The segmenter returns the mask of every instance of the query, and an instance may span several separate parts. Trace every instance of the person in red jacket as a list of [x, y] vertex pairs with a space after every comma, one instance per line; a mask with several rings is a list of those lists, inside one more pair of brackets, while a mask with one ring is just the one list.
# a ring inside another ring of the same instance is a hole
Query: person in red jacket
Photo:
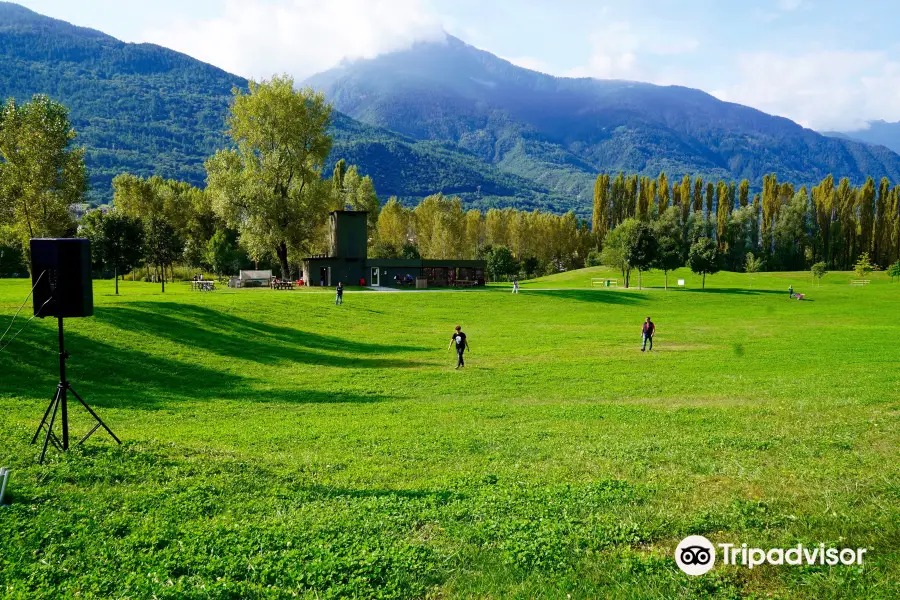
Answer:
[[641, 351], [644, 352], [647, 348], [648, 340], [649, 342], [649, 350], [652, 351], [653, 343], [653, 337], [655, 333], [655, 325], [648, 315], [642, 329], [642, 336], [643, 342]]

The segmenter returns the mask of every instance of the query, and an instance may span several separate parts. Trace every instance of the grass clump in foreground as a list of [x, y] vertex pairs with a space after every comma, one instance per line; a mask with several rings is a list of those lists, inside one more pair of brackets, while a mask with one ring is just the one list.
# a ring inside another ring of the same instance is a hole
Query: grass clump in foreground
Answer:
[[[0, 357], [0, 462], [13, 468], [8, 505], [0, 510], [0, 595], [21, 598], [465, 597], [671, 598], [675, 597], [890, 598], [900, 584], [900, 468], [897, 461], [900, 373], [897, 348], [900, 287], [877, 278], [866, 288], [850, 288], [843, 274], [830, 274], [814, 289], [803, 274], [757, 274], [749, 291], [746, 276], [726, 273], [707, 278], [708, 290], [661, 290], [662, 275], [644, 274], [649, 290], [583, 290], [601, 270], [584, 270], [525, 284], [517, 297], [503, 287], [468, 292], [346, 293], [344, 307], [334, 307], [331, 293], [242, 290], [193, 295], [182, 285], [121, 284], [123, 295], [112, 296], [112, 282], [95, 282], [96, 317], [67, 322], [70, 381], [126, 443], [115, 448], [98, 433], [87, 445], [38, 467], [30, 437], [56, 385], [55, 323], [35, 321]], [[869, 548], [863, 567], [721, 567], [694, 579], [677, 570], [671, 552], [688, 533], [765, 548], [823, 544]], [[0, 314], [9, 319], [29, 289], [25, 281], [0, 281]], [[462, 324], [474, 350], [459, 373], [446, 343], [455, 324]], [[649, 314], [658, 325], [654, 352], [639, 352], [640, 323]], [[70, 404], [75, 432], [89, 426], [79, 407]], [[788, 300], [790, 283], [811, 300]]]

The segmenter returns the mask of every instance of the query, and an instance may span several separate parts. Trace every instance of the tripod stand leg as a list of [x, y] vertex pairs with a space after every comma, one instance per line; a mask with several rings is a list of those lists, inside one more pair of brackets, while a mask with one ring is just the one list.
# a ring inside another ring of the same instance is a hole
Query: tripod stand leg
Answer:
[[52, 415], [50, 421], [39, 460], [39, 464], [42, 464], [45, 456], [48, 445], [52, 435], [52, 431], [60, 401], [61, 394], [59, 391], [54, 399]]
[[[82, 405], [94, 418], [98, 423], [98, 425], [103, 427], [110, 436], [120, 445], [121, 441], [117, 437], [92, 409], [86, 403], [70, 385], [68, 389], [72, 392]], [[79, 444], [84, 441], [98, 428], [95, 426], [88, 435], [83, 438], [79, 443]]]
[[35, 433], [31, 442], [31, 445], [35, 443], [39, 435], [42, 428], [46, 422], [52, 408], [58, 397], [59, 391], [58, 387], [56, 393], [51, 400]]

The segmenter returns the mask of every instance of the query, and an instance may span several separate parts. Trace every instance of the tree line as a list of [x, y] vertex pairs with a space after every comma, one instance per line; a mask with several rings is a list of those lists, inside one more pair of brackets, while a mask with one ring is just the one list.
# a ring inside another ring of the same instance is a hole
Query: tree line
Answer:
[[513, 210], [465, 211], [459, 197], [429, 196], [414, 207], [404, 207], [392, 196], [382, 209], [371, 177], [360, 175], [357, 168], [340, 159], [327, 179], [322, 170], [332, 147], [328, 132], [332, 111], [322, 95], [309, 90], [295, 90], [289, 76], [259, 83], [250, 82], [248, 91], [235, 90], [226, 128], [232, 144], [206, 160], [207, 186], [203, 189], [181, 181], [123, 173], [114, 178], [112, 208], [91, 210], [76, 222], [72, 208], [83, 201], [86, 190], [84, 150], [73, 145], [75, 135], [64, 106], [40, 95], [21, 107], [12, 99], [5, 104], [0, 123], [0, 241], [26, 254], [30, 237], [64, 237], [78, 234], [91, 239], [96, 268], [111, 270], [117, 281], [122, 273], [145, 268], [147, 280], [172, 281], [177, 265], [224, 274], [251, 265], [278, 268], [284, 278], [298, 275], [302, 257], [328, 252], [327, 213], [337, 209], [368, 210], [370, 254], [377, 257], [488, 258], [495, 276], [530, 275], [582, 266], [596, 242], [587, 223], [577, 221], [573, 213], [560, 216], [538, 211], [528, 212]]
[[329, 175], [323, 169], [333, 145], [328, 133], [333, 111], [322, 95], [309, 89], [296, 90], [290, 77], [276, 77], [266, 82], [250, 82], [247, 91], [237, 89], [226, 122], [230, 144], [205, 161], [207, 185], [202, 189], [182, 181], [122, 174], [113, 179], [113, 209], [90, 211], [77, 223], [71, 208], [84, 200], [87, 186], [83, 149], [74, 146], [75, 135], [65, 107], [40, 94], [21, 106], [11, 99], [0, 110], [0, 244], [26, 256], [29, 238], [81, 235], [91, 238], [96, 266], [118, 274], [144, 268], [149, 279], [173, 279], [176, 264], [223, 274], [252, 265], [278, 268], [284, 278], [298, 275], [302, 257], [328, 252], [327, 213], [340, 209], [368, 210], [370, 256], [387, 258], [486, 259], [493, 278], [542, 275], [601, 263], [620, 268], [628, 284], [631, 271], [658, 268], [667, 271], [688, 264], [704, 275], [717, 270], [802, 269], [821, 262], [829, 269], [848, 269], [866, 254], [880, 268], [900, 259], [900, 188], [883, 179], [877, 188], [871, 179], [857, 189], [844, 178], [836, 185], [830, 176], [809, 192], [766, 175], [762, 189], [751, 198], [750, 182], [708, 182], [688, 176], [670, 184], [664, 172], [656, 178], [600, 174], [595, 185], [592, 223], [579, 221], [571, 211], [563, 215], [513, 209], [465, 210], [461, 199], [437, 193], [408, 208], [392, 196], [382, 208], [372, 180], [341, 159]]
[[686, 262], [698, 228], [705, 229], [708, 238], [715, 241], [722, 267], [734, 271], [745, 270], [748, 254], [760, 261], [760, 268], [768, 270], [803, 270], [821, 262], [829, 269], [849, 270], [866, 254], [877, 267], [884, 268], [900, 260], [900, 189], [884, 177], [877, 185], [871, 177], [860, 187], [853, 186], [846, 177], [836, 184], [831, 174], [810, 190], [804, 186], [797, 191], [792, 183], [778, 182], [775, 174], [763, 176], [762, 189], [752, 195], [750, 181], [708, 181], [687, 175], [670, 183], [665, 172], [656, 177], [599, 174], [595, 182], [593, 201], [592, 229], [599, 240], [606, 240], [609, 234], [629, 219], [651, 224], [666, 218], [670, 227], [680, 227], [682, 256]]
[[465, 211], [461, 199], [437, 194], [426, 198], [413, 208], [404, 207], [396, 198], [389, 199], [378, 216], [371, 255], [382, 258], [404, 258], [419, 257], [437, 259], [485, 259], [494, 279], [517, 275], [524, 278], [583, 267], [588, 255], [596, 246], [596, 239], [586, 222], [579, 221], [571, 211], [561, 216], [538, 210], [529, 212], [511, 208]]

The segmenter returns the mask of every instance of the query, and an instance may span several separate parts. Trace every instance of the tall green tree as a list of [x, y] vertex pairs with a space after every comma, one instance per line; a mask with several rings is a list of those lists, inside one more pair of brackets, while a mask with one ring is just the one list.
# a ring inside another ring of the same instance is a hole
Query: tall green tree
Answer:
[[749, 195], [750, 183], [747, 179], [743, 179], [740, 183], [739, 188], [739, 205], [741, 208], [745, 207], [749, 205]]
[[875, 246], [876, 195], [875, 184], [874, 180], [869, 176], [865, 183], [857, 194], [857, 211], [859, 227], [859, 238], [856, 244], [860, 252], [872, 253]]
[[333, 111], [322, 94], [309, 89], [295, 91], [292, 78], [284, 76], [267, 81], [249, 83], [249, 94], [234, 89], [234, 101], [227, 122], [229, 135], [236, 148], [220, 151], [206, 163], [209, 190], [217, 213], [227, 224], [240, 232], [242, 243], [252, 250], [251, 255], [267, 251], [276, 257], [281, 267], [283, 277], [288, 278], [291, 268], [290, 253], [307, 251], [315, 241], [328, 208], [330, 192], [321, 179], [322, 168], [333, 143], [328, 133]]
[[823, 260], [812, 265], [811, 269], [811, 273], [812, 277], [816, 280], [818, 285], [820, 285], [821, 280], [827, 272], [826, 264]]
[[0, 109], [0, 226], [5, 226], [27, 256], [29, 252], [29, 239], [36, 237], [63, 237], [74, 232], [75, 228], [70, 207], [83, 201], [87, 186], [87, 179], [84, 161], [84, 149], [72, 146], [76, 135], [70, 124], [66, 107], [44, 95], [35, 95], [30, 102], [20, 105], [10, 98]]
[[224, 230], [218, 230], [210, 238], [207, 242], [204, 254], [204, 261], [216, 275], [223, 275], [230, 271], [235, 273], [239, 260], [239, 256], [233, 235], [229, 232]]
[[619, 269], [622, 274], [626, 289], [630, 284], [630, 275], [635, 266], [631, 261], [634, 257], [633, 248], [636, 246], [640, 222], [632, 218], [625, 220], [617, 227], [608, 233], [601, 254], [601, 261], [607, 266]]
[[639, 289], [642, 289], [642, 272], [654, 267], [658, 258], [659, 243], [656, 237], [654, 229], [648, 224], [644, 222], [639, 222], [627, 247], [627, 259], [634, 268], [638, 270], [639, 278]]
[[504, 278], [508, 278], [519, 270], [511, 251], [503, 245], [492, 249], [487, 259], [487, 270], [494, 281]]
[[409, 210], [402, 206], [396, 197], [391, 197], [379, 213], [377, 224], [378, 240], [382, 244], [392, 248], [398, 253], [409, 241], [410, 221], [411, 216]]
[[660, 218], [653, 223], [658, 244], [655, 267], [664, 272], [664, 285], [667, 290], [668, 272], [676, 269], [684, 265], [684, 251], [682, 227], [680, 221], [680, 212], [675, 207], [669, 207]]
[[139, 266], [144, 255], [144, 231], [142, 222], [138, 219], [133, 218], [114, 210], [103, 216], [102, 222], [102, 241], [100, 247], [102, 259], [105, 265], [113, 268], [115, 281], [115, 294], [119, 295], [119, 275]]
[[[726, 241], [727, 235], [727, 226], [730, 213], [728, 186], [725, 182], [719, 181], [717, 187], [717, 193], [718, 199], [716, 209], [716, 237], [719, 244], [719, 249], [721, 253], [726, 252], [727, 248]], [[712, 220], [712, 216], [709, 216], [710, 220]]]
[[772, 230], [773, 244], [772, 256], [774, 268], [782, 270], [804, 270], [807, 265], [806, 258], [808, 249], [810, 245], [809, 232], [809, 223], [808, 198], [805, 188], [794, 196], [790, 203], [780, 209]]
[[665, 172], [661, 172], [659, 175], [657, 185], [657, 192], [659, 197], [658, 202], [658, 214], [661, 215], [666, 211], [671, 204], [671, 198], [670, 194], [671, 192], [668, 181], [667, 176]]
[[145, 250], [148, 263], [154, 266], [162, 286], [161, 291], [165, 293], [165, 284], [168, 271], [179, 257], [183, 249], [183, 244], [174, 228], [165, 220], [159, 217], [151, 217], [147, 222], [145, 233]]
[[692, 187], [691, 182], [691, 178], [689, 175], [685, 175], [681, 181], [680, 195], [682, 214], [682, 221], [687, 222], [692, 207], [691, 194]]
[[858, 249], [858, 237], [857, 198], [858, 192], [850, 183], [847, 177], [841, 179], [836, 190], [834, 198], [837, 212], [837, 220], [833, 225], [832, 239], [838, 242], [837, 255], [838, 265], [844, 269], [851, 267], [855, 261]]
[[703, 180], [701, 176], [697, 175], [694, 181], [693, 194], [693, 202], [692, 211], [697, 212], [703, 210], [703, 192], [704, 188], [703, 184]]
[[812, 189], [812, 204], [815, 215], [816, 227], [816, 236], [814, 258], [824, 261], [830, 267], [834, 266], [834, 259], [832, 234], [837, 215], [834, 199], [834, 178], [830, 174]]
[[715, 241], [708, 237], [701, 237], [694, 242], [691, 246], [688, 255], [688, 263], [693, 273], [702, 275], [702, 288], [705, 289], [705, 279], [707, 275], [717, 273], [720, 269], [720, 263], [718, 247]]
[[592, 229], [598, 236], [597, 240], [602, 240], [608, 230], [610, 222], [610, 178], [608, 174], [599, 174], [595, 181], [593, 199]]
[[879, 184], [878, 196], [875, 209], [875, 220], [872, 249], [874, 262], [879, 265], [887, 265], [885, 250], [890, 246], [889, 239], [885, 240], [886, 224], [890, 222], [888, 213], [890, 198], [890, 182], [887, 177], [883, 177]]
[[775, 174], [765, 175], [763, 179], [763, 186], [761, 198], [762, 207], [761, 226], [761, 232], [763, 251], [768, 255], [772, 250], [772, 231], [778, 210], [778, 197], [779, 193], [777, 181]]

